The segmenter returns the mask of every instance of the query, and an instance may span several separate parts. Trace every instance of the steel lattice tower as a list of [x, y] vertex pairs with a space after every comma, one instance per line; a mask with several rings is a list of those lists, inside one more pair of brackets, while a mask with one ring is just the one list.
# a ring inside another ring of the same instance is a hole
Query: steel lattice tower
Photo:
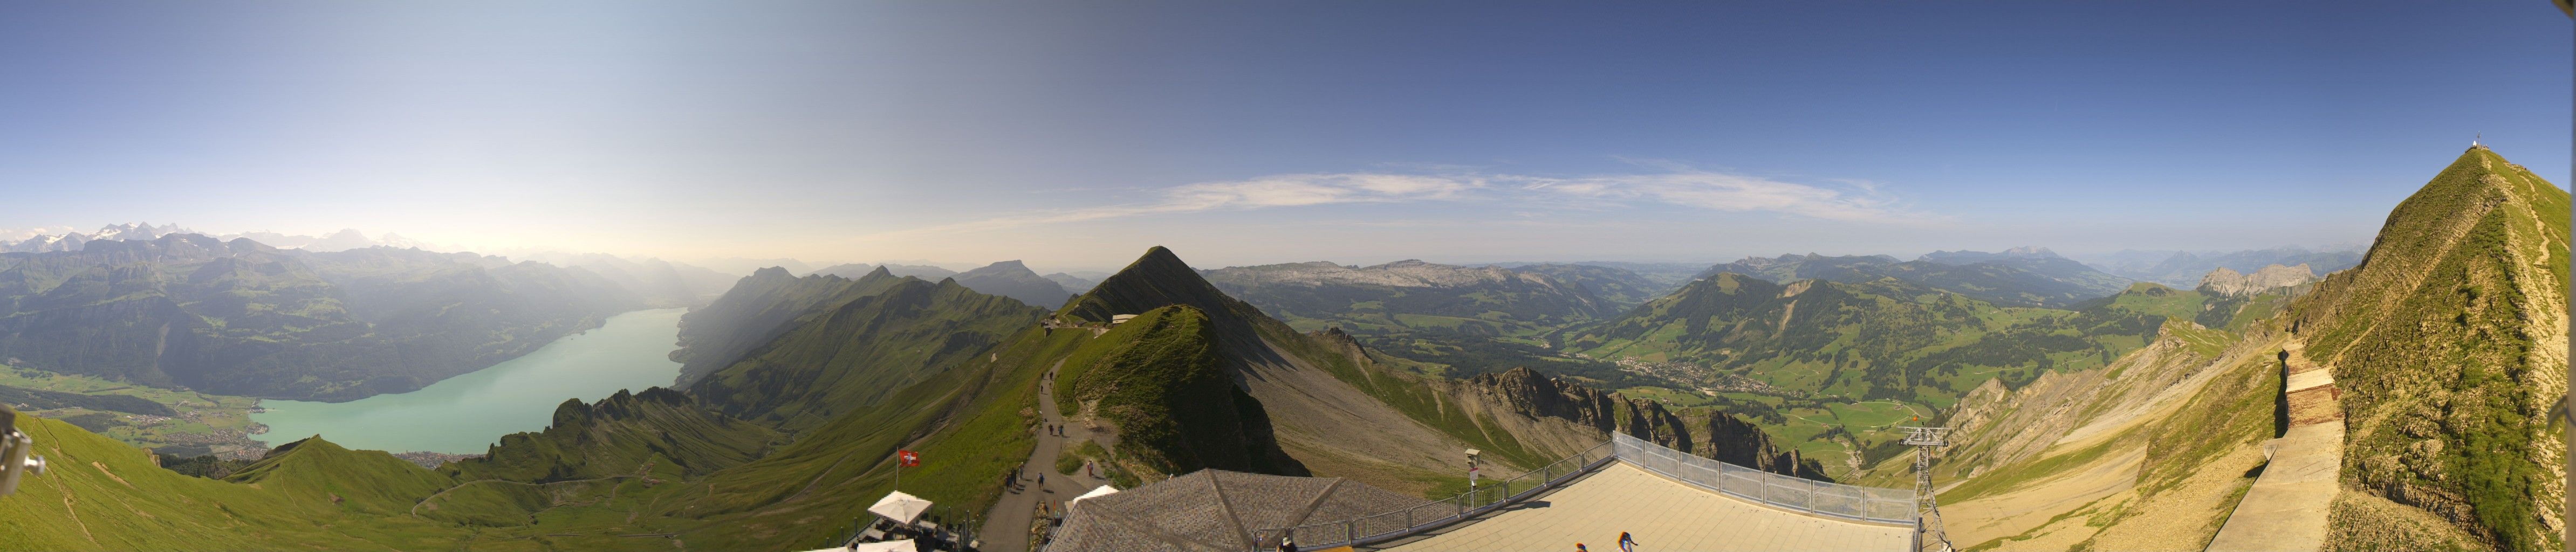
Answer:
[[1909, 432], [1904, 444], [1915, 447], [1917, 451], [1914, 469], [1917, 476], [1916, 498], [1917, 518], [1916, 551], [1924, 550], [1925, 537], [1938, 544], [1937, 551], [1948, 552], [1955, 549], [1947, 539], [1938, 511], [1931, 471], [1932, 455], [1935, 449], [1948, 446], [1947, 435], [1949, 428], [1939, 427], [1901, 427]]

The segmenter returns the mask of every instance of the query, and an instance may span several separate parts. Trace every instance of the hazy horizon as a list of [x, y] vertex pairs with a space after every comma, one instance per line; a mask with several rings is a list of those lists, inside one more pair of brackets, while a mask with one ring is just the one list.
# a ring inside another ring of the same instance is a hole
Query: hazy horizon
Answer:
[[2568, 185], [2570, 29], [2519, 4], [2358, 4], [2325, 13], [2295, 5], [1657, 5], [1459, 10], [1434, 5], [641, 3], [155, 5], [147, 10], [110, 3], [35, 6], [0, 24], [0, 71], [25, 76], [0, 85], [1, 229], [88, 230], [141, 219], [218, 233], [326, 234], [346, 227], [492, 254], [549, 250], [682, 260], [794, 258], [815, 264], [932, 258], [951, 268], [1017, 258], [1042, 271], [1116, 269], [1150, 245], [1169, 246], [1200, 267], [1326, 260], [1715, 262], [1785, 253], [1898, 254], [2040, 245], [2074, 257], [2127, 249], [2213, 251], [2367, 243], [2388, 212], [2480, 135], [2501, 154]]

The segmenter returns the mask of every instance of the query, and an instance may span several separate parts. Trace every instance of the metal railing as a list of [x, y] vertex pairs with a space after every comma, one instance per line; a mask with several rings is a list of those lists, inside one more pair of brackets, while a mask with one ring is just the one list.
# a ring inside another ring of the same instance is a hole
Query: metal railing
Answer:
[[1613, 439], [1580, 453], [1520, 475], [1482, 484], [1467, 493], [1403, 509], [1344, 519], [1316, 521], [1291, 527], [1255, 530], [1255, 542], [1276, 543], [1281, 536], [1293, 537], [1302, 547], [1312, 549], [1373, 544], [1411, 536], [1508, 507], [1617, 460], [1710, 491], [1787, 510], [1866, 523], [1912, 526], [1916, 523], [1914, 490], [1845, 485], [1776, 474], [1696, 456], [1623, 434], [1614, 434]]
[[1848, 520], [1892, 525], [1913, 526], [1915, 522], [1915, 492], [1911, 489], [1863, 487], [1824, 482], [1771, 473], [1688, 454], [1623, 434], [1615, 434], [1612, 440], [1616, 456], [1646, 470], [1712, 491], [1780, 508]]
[[1303, 549], [1318, 549], [1383, 542], [1416, 534], [1500, 509], [1571, 481], [1616, 459], [1609, 441], [1589, 449], [1514, 477], [1480, 482], [1473, 490], [1445, 499], [1432, 501], [1408, 508], [1345, 519], [1317, 521], [1291, 527], [1258, 529], [1254, 534], [1256, 542], [1276, 543], [1281, 536], [1292, 537]]

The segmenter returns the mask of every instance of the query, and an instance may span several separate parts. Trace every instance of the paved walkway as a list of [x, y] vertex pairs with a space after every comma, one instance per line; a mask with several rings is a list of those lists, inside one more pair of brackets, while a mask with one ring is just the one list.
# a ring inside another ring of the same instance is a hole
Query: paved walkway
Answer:
[[2298, 341], [2292, 341], [2286, 349], [2285, 392], [2292, 426], [2283, 437], [2267, 443], [2275, 449], [2261, 476], [2246, 494], [2206, 549], [2212, 552], [2263, 551], [2309, 551], [2321, 549], [2326, 539], [2331, 502], [2338, 492], [2345, 428], [2330, 368], [2308, 362]]
[[1905, 551], [1911, 544], [1911, 528], [1845, 522], [1760, 506], [1665, 478], [1624, 463], [1614, 462], [1583, 479], [1500, 512], [1489, 514], [1428, 536], [1412, 538], [1369, 549], [1397, 552], [1560, 552], [1572, 550], [1578, 541], [1594, 552], [1615, 552], [1618, 533], [1628, 531], [1638, 542], [1640, 552], [1681, 551]]
[[[1088, 429], [1068, 425], [1055, 407], [1053, 380], [1061, 361], [1038, 383], [1039, 411], [1044, 425], [1065, 425], [1064, 432], [1071, 437], [1056, 437], [1039, 428], [1037, 445], [1021, 470], [1022, 491], [1007, 491], [986, 515], [985, 524], [979, 531], [980, 549], [987, 552], [1027, 552], [1038, 505], [1044, 502], [1052, 512], [1062, 512], [1064, 502], [1109, 482], [1079, 475], [1069, 476], [1054, 472], [1055, 459], [1065, 447], [1091, 438]], [[1042, 472], [1045, 476], [1045, 486], [1037, 485], [1035, 478]]]

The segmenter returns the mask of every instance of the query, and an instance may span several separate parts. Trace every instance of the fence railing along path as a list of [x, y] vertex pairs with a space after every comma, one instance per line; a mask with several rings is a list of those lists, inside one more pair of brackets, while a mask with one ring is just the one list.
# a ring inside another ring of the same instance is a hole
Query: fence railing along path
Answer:
[[1611, 443], [1617, 457], [1645, 470], [1715, 492], [1784, 509], [1859, 522], [1907, 526], [1915, 524], [1915, 492], [1911, 489], [1865, 487], [1824, 482], [1767, 472], [1688, 454], [1623, 434], [1615, 434]]
[[1480, 482], [1475, 489], [1449, 498], [1427, 502], [1413, 507], [1347, 519], [1316, 521], [1292, 527], [1255, 530], [1255, 542], [1276, 543], [1281, 536], [1293, 537], [1302, 549], [1317, 549], [1381, 542], [1412, 535], [1491, 512], [1567, 483], [1616, 459], [1611, 442], [1605, 442], [1587, 450], [1513, 477]]
[[1858, 522], [1906, 526], [1914, 526], [1914, 492], [1910, 489], [1874, 488], [1823, 482], [1776, 474], [1692, 455], [1623, 434], [1614, 434], [1612, 440], [1518, 476], [1480, 484], [1474, 491], [1408, 508], [1339, 520], [1321, 520], [1291, 527], [1257, 529], [1255, 542], [1276, 543], [1281, 536], [1292, 537], [1304, 549], [1367, 545], [1413, 536], [1508, 507], [1565, 484], [1615, 461], [1626, 461], [1642, 469], [1713, 492], [1783, 509]]

